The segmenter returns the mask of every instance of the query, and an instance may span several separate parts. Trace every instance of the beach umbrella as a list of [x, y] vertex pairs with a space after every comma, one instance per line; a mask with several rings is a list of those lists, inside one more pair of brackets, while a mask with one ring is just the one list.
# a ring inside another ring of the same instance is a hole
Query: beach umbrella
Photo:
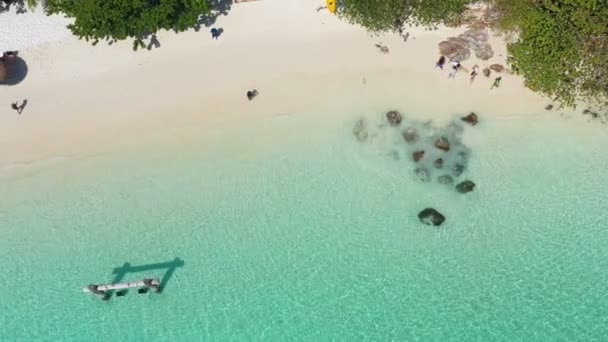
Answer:
[[7, 69], [5, 63], [2, 61], [0, 61], [0, 81], [2, 81], [6, 79], [7, 73]]

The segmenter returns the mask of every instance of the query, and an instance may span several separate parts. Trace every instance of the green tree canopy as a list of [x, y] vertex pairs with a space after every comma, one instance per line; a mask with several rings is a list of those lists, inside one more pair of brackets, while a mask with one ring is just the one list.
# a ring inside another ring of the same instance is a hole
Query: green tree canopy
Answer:
[[403, 24], [409, 24], [429, 26], [433, 26], [440, 23], [457, 23], [469, 4], [475, 1], [471, 0], [359, 0], [342, 0], [340, 15], [351, 22], [359, 24], [373, 31], [381, 31], [397, 29]]
[[578, 98], [597, 100], [605, 103], [608, 98], [608, 3], [604, 0], [497, 0], [496, 4], [503, 15], [501, 19], [502, 27], [517, 31], [519, 40], [509, 45], [510, 61], [515, 71], [523, 76], [528, 87], [545, 94], [566, 105], [573, 105]]
[[179, 31], [183, 31], [194, 26], [199, 19], [200, 15], [209, 13], [211, 8], [209, 0], [60, 0], [48, 0], [48, 8], [51, 13], [62, 13], [75, 19], [74, 23], [69, 26], [70, 30], [77, 36], [95, 44], [100, 40], [121, 40], [129, 38], [135, 38], [134, 48], [143, 46], [142, 37], [153, 34], [162, 29]]

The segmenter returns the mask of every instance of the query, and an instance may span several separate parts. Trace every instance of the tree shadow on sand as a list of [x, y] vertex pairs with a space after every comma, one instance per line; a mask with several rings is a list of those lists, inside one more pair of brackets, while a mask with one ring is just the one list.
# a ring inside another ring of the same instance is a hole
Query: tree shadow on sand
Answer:
[[[234, 2], [234, 0], [210, 0], [211, 5], [211, 9], [209, 13], [200, 15], [197, 21], [192, 27], [198, 32], [204, 27], [209, 27], [213, 25], [220, 16], [227, 16]], [[134, 49], [143, 48], [150, 50], [161, 47], [161, 44], [155, 32], [148, 32], [136, 37], [134, 44]], [[174, 32], [178, 33], [179, 32], [176, 28]]]
[[233, 0], [210, 0], [211, 6], [211, 10], [209, 14], [201, 15], [198, 21], [194, 27], [197, 32], [203, 27], [209, 27], [213, 25], [217, 20], [221, 16], [226, 16], [231, 9], [234, 2]]
[[[16, 8], [15, 13], [18, 14], [22, 14], [26, 13], [31, 10], [29, 9], [27, 4], [27, 0], [0, 0], [0, 13], [6, 12], [10, 10], [11, 10], [12, 7]], [[46, 11], [47, 7], [47, 3], [46, 1], [42, 1], [41, 4]]]
[[7, 85], [12, 86], [21, 83], [26, 77], [28, 73], [28, 68], [27, 63], [23, 59], [18, 56], [14, 57], [8, 58], [3, 61], [0, 61], [0, 85]]

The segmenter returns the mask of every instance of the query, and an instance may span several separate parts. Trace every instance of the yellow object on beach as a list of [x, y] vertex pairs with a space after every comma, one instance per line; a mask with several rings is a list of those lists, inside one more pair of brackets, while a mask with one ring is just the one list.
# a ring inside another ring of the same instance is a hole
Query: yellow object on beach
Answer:
[[326, 0], [327, 2], [327, 6], [328, 10], [332, 13], [335, 13], [337, 9], [336, 0]]

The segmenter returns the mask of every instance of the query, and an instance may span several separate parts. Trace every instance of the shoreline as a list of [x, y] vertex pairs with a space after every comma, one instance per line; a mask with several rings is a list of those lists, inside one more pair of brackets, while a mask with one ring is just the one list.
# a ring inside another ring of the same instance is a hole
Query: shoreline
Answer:
[[[30, 103], [20, 117], [4, 105], [0, 119], [0, 165], [28, 162], [73, 154], [80, 154], [162, 136], [179, 135], [195, 127], [213, 127], [230, 124], [233, 120], [248, 120], [297, 111], [344, 105], [339, 102], [353, 101], [352, 108], [386, 108], [411, 104], [412, 112], [440, 119], [459, 112], [477, 111], [494, 115], [541, 112], [550, 101], [524, 87], [520, 77], [503, 73], [501, 89], [489, 90], [493, 75], [489, 79], [480, 74], [472, 85], [466, 72], [460, 72], [455, 79], [448, 79], [446, 70], [440, 71], [434, 67], [438, 54], [437, 43], [462, 32], [467, 28], [441, 28], [432, 32], [419, 28], [409, 28], [410, 38], [405, 44], [397, 34], [371, 36], [363, 29], [344, 22], [328, 13], [314, 11], [319, 0], [291, 1], [283, 13], [270, 12], [279, 0], [266, 1], [234, 5], [228, 16], [219, 18], [217, 25], [226, 30], [220, 41], [212, 41], [205, 29], [177, 34], [163, 32], [158, 36], [163, 47], [150, 51], [132, 52], [129, 40], [109, 46], [102, 42], [96, 48], [83, 41], [72, 41], [50, 44], [21, 53], [30, 65], [29, 77], [20, 85], [2, 88], [0, 104], [27, 98]], [[490, 37], [496, 56], [485, 62], [472, 58], [462, 63], [469, 69], [474, 65], [504, 64], [506, 49], [501, 38]], [[246, 101], [245, 92], [254, 88], [261, 92], [253, 102]], [[380, 42], [390, 48], [390, 54], [381, 54], [373, 45]], [[284, 30], [275, 30], [281, 24]]]

